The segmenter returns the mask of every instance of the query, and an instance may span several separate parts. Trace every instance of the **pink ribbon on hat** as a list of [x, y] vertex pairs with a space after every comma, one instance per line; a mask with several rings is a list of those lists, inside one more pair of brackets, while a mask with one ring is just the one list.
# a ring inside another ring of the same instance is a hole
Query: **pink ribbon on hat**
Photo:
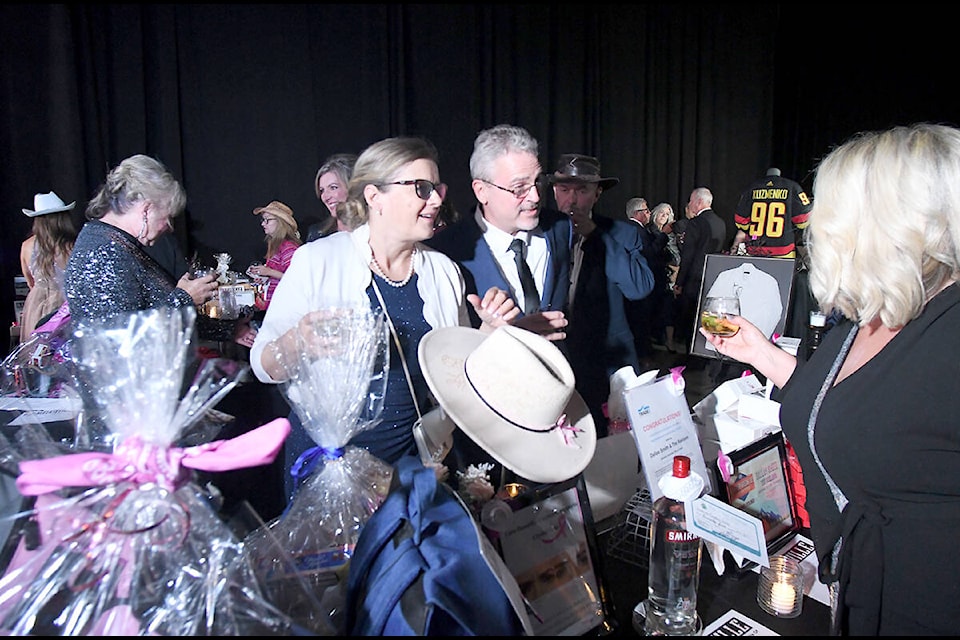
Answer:
[[580, 447], [575, 441], [578, 433], [582, 433], [584, 429], [580, 429], [571, 424], [567, 419], [566, 414], [561, 414], [556, 423], [550, 428], [552, 429], [556, 428], [561, 435], [565, 445]]
[[143, 442], [138, 435], [123, 440], [114, 453], [89, 452], [72, 454], [45, 459], [24, 461], [19, 464], [21, 472], [16, 481], [17, 489], [25, 496], [37, 496], [67, 487], [102, 486], [123, 481], [130, 481], [138, 484], [155, 483], [173, 492], [189, 480], [189, 475], [183, 468], [215, 472], [238, 469], [269, 464], [274, 460], [290, 431], [288, 418], [279, 418], [235, 438], [216, 441], [186, 448], [168, 447]]

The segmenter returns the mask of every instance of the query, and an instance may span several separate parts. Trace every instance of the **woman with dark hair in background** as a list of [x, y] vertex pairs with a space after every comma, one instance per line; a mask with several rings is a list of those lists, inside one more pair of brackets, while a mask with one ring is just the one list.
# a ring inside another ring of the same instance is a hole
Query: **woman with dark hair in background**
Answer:
[[58, 309], [65, 301], [64, 284], [64, 274], [68, 259], [77, 237], [77, 231], [73, 222], [71, 211], [75, 205], [75, 201], [67, 205], [53, 192], [35, 195], [33, 210], [23, 209], [24, 214], [33, 218], [32, 234], [21, 244], [20, 258], [21, 270], [29, 288], [20, 317], [20, 343], [25, 342], [42, 320]]
[[337, 209], [338, 205], [346, 200], [348, 195], [348, 186], [356, 160], [356, 156], [351, 154], [335, 154], [326, 159], [317, 172], [315, 179], [315, 192], [318, 200], [322, 201], [327, 208], [329, 216], [326, 220], [311, 225], [308, 229], [307, 243], [337, 231], [346, 231], [350, 229], [339, 219]]

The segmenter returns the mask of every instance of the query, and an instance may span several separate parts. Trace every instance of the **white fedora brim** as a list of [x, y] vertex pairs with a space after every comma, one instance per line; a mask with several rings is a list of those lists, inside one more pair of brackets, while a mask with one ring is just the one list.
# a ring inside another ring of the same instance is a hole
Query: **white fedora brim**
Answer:
[[[574, 390], [564, 410], [568, 422], [576, 431], [576, 438], [568, 432], [569, 443], [565, 442], [564, 433], [558, 428], [542, 431], [533, 431], [516, 426], [497, 413], [480, 397], [466, 378], [465, 360], [488, 336], [479, 330], [466, 327], [447, 327], [430, 331], [422, 338], [419, 348], [419, 359], [425, 380], [445, 412], [473, 441], [499, 462], [522, 477], [534, 482], [553, 483], [565, 481], [582, 472], [593, 458], [596, 446], [596, 430], [591, 413], [578, 393]], [[505, 369], [511, 366], [509, 362], [504, 362]]]

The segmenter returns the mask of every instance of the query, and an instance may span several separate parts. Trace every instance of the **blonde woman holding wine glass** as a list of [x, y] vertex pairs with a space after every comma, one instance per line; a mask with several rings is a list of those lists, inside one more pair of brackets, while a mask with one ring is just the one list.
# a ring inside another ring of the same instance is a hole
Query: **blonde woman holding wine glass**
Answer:
[[777, 346], [744, 316], [729, 319], [740, 331], [727, 339], [700, 331], [719, 352], [750, 365], [776, 385], [773, 398], [780, 402], [780, 423], [801, 464], [820, 580], [831, 588], [833, 635], [953, 635], [960, 626], [958, 602], [960, 559], [952, 532], [960, 526], [960, 440], [957, 436], [957, 417], [960, 413], [960, 379], [956, 376], [960, 332], [960, 128], [922, 123], [858, 134], [829, 153], [816, 170], [808, 234], [810, 288], [821, 311], [841, 316], [809, 359], [802, 362]]

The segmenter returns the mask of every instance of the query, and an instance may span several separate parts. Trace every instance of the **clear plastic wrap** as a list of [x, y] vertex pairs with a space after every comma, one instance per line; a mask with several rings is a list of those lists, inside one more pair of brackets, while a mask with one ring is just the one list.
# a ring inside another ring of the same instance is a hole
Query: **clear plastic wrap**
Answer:
[[32, 420], [47, 425], [56, 440], [68, 446], [76, 441], [76, 429], [82, 418], [82, 404], [77, 387], [73, 362], [70, 355], [71, 337], [68, 331], [68, 321], [49, 321], [36, 331], [26, 340], [15, 347], [0, 363], [0, 424], [16, 426]]
[[93, 328], [78, 328], [72, 340], [72, 357], [88, 397], [110, 431], [111, 451], [94, 448], [62, 455], [43, 445], [43, 432], [20, 426], [15, 440], [8, 435], [0, 449], [5, 468], [18, 461], [17, 489], [33, 504], [22, 513], [7, 546], [12, 552], [0, 582], [0, 632], [16, 635], [287, 635], [303, 631], [264, 596], [242, 544], [215, 512], [210, 494], [194, 482], [193, 470], [220, 471], [270, 463], [289, 432], [289, 423], [283, 417], [231, 440], [217, 440], [186, 447], [176, 446], [186, 434], [201, 439], [202, 415], [236, 384], [247, 368], [206, 360], [185, 386], [196, 310], [166, 308], [139, 312]]
[[[290, 377], [281, 390], [317, 446], [302, 454], [294, 467], [301, 481], [287, 510], [272, 522], [252, 532], [246, 539], [255, 568], [273, 601], [302, 626], [319, 635], [337, 635], [343, 633], [343, 605], [346, 568], [362, 527], [387, 496], [393, 468], [363, 449], [346, 445], [352, 436], [377, 424], [382, 410], [389, 364], [389, 334], [383, 313], [366, 309], [332, 308], [312, 312], [298, 323], [297, 353], [278, 354]], [[304, 599], [304, 587], [314, 595]], [[321, 600], [319, 608], [312, 600]]]

